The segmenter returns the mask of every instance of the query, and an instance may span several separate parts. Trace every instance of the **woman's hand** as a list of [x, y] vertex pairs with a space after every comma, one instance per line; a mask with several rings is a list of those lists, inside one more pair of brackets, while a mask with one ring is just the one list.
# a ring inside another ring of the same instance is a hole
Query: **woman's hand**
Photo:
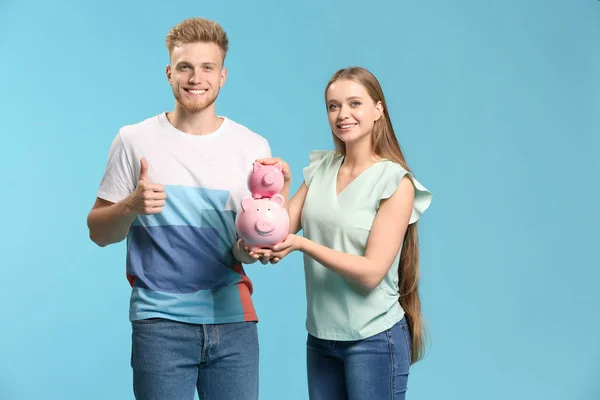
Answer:
[[285, 240], [275, 245], [272, 250], [270, 249], [259, 249], [255, 251], [255, 254], [259, 254], [263, 256], [273, 264], [278, 262], [292, 252], [301, 249], [302, 240], [305, 238], [292, 234], [288, 234]]
[[292, 177], [291, 175], [291, 171], [287, 163], [280, 158], [264, 158], [262, 159], [258, 159], [255, 161], [263, 165], [273, 165], [279, 163], [283, 164], [282, 165], [282, 172], [284, 179], [284, 184], [290, 182]]

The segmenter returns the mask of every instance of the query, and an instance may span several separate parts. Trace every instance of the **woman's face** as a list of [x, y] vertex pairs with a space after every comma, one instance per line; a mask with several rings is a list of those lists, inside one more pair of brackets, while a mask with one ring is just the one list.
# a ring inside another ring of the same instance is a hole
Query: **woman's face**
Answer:
[[352, 80], [342, 79], [336, 81], [330, 85], [326, 93], [328, 118], [333, 134], [346, 144], [359, 140], [372, 133], [373, 127], [375, 122], [382, 114], [383, 108], [380, 102], [375, 102], [369, 95], [366, 89], [360, 84]]

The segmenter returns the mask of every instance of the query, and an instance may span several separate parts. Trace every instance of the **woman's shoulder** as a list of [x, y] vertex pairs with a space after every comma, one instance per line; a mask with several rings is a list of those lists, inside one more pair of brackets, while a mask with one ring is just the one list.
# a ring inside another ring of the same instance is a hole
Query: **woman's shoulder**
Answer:
[[317, 149], [310, 152], [309, 159], [309, 164], [320, 163], [331, 161], [342, 156], [335, 150], [321, 150]]
[[422, 213], [429, 208], [432, 200], [432, 192], [424, 186], [415, 176], [413, 172], [408, 170], [400, 164], [394, 161], [384, 160], [384, 169], [379, 179], [379, 187], [372, 193], [378, 198], [378, 202], [390, 197], [397, 191], [399, 186], [404, 179], [408, 179], [412, 184], [415, 191], [414, 208], [410, 223], [416, 222]]
[[309, 157], [309, 162], [307, 166], [303, 169], [303, 174], [304, 180], [307, 186], [311, 186], [310, 185], [315, 175], [320, 176], [324, 174], [332, 164], [332, 162], [338, 157], [337, 152], [330, 150], [312, 150]]

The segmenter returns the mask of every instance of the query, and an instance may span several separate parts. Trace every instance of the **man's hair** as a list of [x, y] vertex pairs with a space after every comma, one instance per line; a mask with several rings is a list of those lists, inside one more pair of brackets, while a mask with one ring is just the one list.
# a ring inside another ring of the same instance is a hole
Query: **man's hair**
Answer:
[[224, 60], [229, 47], [229, 43], [227, 35], [221, 25], [214, 21], [199, 17], [187, 19], [176, 25], [169, 31], [166, 37], [166, 45], [170, 56], [175, 47], [182, 44], [200, 42], [210, 42], [214, 43], [220, 47], [222, 51]]

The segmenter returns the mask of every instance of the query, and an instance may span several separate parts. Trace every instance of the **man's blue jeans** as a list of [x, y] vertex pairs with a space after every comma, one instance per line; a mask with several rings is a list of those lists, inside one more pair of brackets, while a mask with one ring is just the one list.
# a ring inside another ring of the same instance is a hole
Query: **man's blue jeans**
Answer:
[[358, 341], [342, 341], [322, 340], [309, 335], [307, 342], [307, 357], [309, 396], [311, 400], [404, 400], [406, 391], [410, 365], [411, 349], [411, 338], [407, 323], [404, 318], [391, 328], [374, 336]]
[[133, 388], [136, 400], [193, 400], [196, 389], [200, 399], [219, 400], [257, 400], [258, 396], [259, 349], [256, 322], [246, 322], [210, 325], [198, 325], [182, 323], [163, 319], [149, 319], [132, 322], [132, 352], [131, 365], [133, 369]]

